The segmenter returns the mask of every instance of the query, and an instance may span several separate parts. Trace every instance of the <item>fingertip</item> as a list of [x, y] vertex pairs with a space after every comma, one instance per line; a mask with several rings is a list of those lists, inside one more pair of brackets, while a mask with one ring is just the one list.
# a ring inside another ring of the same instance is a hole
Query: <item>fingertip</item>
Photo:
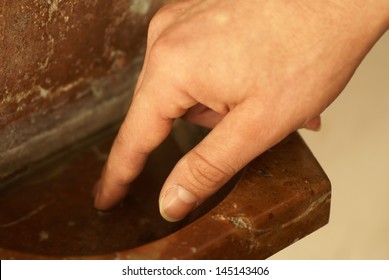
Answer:
[[102, 203], [101, 194], [101, 188], [98, 188], [96, 191], [95, 195], [94, 206], [96, 209], [101, 210], [105, 210], [104, 205], [103, 201]]
[[181, 220], [187, 216], [193, 209], [197, 207], [198, 203], [198, 198], [193, 194], [183, 187], [178, 185], [175, 185], [170, 188], [161, 196], [159, 204], [161, 216], [166, 220], [170, 222], [176, 222]]
[[101, 187], [101, 179], [100, 179], [97, 181], [96, 182], [93, 187], [92, 190], [91, 195], [92, 193], [92, 197], [96, 197], [96, 196], [99, 191]]
[[116, 204], [118, 200], [117, 199], [113, 201], [107, 196], [106, 192], [104, 192], [104, 186], [101, 179], [96, 183], [97, 187], [95, 196], [94, 205], [95, 208], [101, 211], [106, 211], [110, 209]]

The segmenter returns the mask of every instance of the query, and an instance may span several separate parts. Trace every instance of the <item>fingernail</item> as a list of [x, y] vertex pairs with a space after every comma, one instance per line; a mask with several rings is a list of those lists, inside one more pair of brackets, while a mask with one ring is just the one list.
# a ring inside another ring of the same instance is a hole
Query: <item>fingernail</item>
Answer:
[[163, 218], [170, 222], [174, 222], [178, 221], [182, 219], [192, 210], [197, 206], [198, 202], [198, 198], [184, 188], [180, 186], [176, 185], [167, 190], [163, 197], [161, 198], [160, 203], [160, 212]]

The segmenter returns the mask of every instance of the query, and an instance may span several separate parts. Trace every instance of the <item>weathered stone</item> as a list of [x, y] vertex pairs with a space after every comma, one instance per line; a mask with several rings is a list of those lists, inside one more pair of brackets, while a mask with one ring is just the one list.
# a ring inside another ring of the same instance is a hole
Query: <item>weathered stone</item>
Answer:
[[148, 24], [155, 11], [167, 1], [159, 0], [99, 0], [89, 1], [71, 0], [67, 1], [59, 0], [28, 0], [8, 1], [2, 0], [0, 4], [0, 163], [0, 180], [38, 160], [100, 129], [121, 119], [127, 110], [136, 79], [143, 60], [145, 41]]
[[[45, 164], [30, 175], [13, 182], [11, 187], [0, 189], [0, 259], [16, 258], [27, 259], [91, 258], [96, 259], [116, 258], [123, 259], [255, 259], [268, 257], [327, 223], [329, 216], [331, 192], [330, 184], [325, 174], [299, 136], [294, 134], [272, 149], [253, 161], [238, 178], [238, 182], [233, 180], [204, 205], [199, 208], [187, 219], [178, 223], [168, 223], [160, 217], [158, 209], [158, 197], [161, 186], [176, 162], [183, 154], [173, 138], [168, 138], [162, 146], [152, 155], [140, 177], [133, 184], [129, 196], [117, 207], [110, 212], [100, 213], [93, 208], [92, 189], [107, 156], [115, 132], [102, 137], [102, 141], [94, 139], [86, 144], [84, 149], [78, 149], [54, 161], [46, 160]], [[262, 176], [265, 171], [273, 176]]]

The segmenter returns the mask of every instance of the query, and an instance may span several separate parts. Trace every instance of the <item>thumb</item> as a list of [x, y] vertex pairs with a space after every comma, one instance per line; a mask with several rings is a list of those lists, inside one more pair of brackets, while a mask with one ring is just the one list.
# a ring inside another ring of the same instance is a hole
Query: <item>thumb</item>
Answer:
[[167, 220], [174, 222], [182, 219], [195, 208], [218, 190], [232, 178], [237, 172], [258, 155], [272, 146], [278, 138], [280, 140], [284, 137], [271, 129], [267, 118], [263, 118], [263, 114], [259, 113], [253, 114], [249, 108], [245, 109], [242, 105], [240, 109], [237, 107], [228, 113], [218, 125], [208, 134], [206, 138], [180, 160], [176, 165], [167, 179], [161, 191], [159, 203], [161, 215]]

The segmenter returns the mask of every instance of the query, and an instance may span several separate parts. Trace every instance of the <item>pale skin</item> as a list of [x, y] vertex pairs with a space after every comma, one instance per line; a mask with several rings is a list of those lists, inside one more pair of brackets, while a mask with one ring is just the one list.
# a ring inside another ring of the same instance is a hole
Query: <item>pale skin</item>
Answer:
[[125, 197], [133, 180], [139, 175], [149, 155], [168, 135], [175, 119], [182, 118], [213, 129], [202, 142], [181, 158], [169, 175], [161, 189], [159, 205], [162, 216], [169, 221], [179, 221], [213, 194], [250, 161], [299, 128], [319, 129], [320, 115], [340, 94], [369, 50], [389, 28], [389, 0], [383, 0], [213, 0], [188, 0], [173, 2], [159, 11], [150, 24], [145, 62], [137, 84], [132, 104], [113, 145], [108, 160], [96, 189], [95, 207], [101, 210], [108, 210]]

